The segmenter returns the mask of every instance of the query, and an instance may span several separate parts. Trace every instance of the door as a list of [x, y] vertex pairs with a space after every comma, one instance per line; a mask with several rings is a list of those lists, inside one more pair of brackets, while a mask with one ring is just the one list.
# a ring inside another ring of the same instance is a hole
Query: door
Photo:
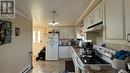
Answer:
[[125, 0], [125, 5], [126, 11], [125, 11], [126, 13], [125, 17], [126, 15], [126, 35], [127, 45], [130, 46], [130, 0]]

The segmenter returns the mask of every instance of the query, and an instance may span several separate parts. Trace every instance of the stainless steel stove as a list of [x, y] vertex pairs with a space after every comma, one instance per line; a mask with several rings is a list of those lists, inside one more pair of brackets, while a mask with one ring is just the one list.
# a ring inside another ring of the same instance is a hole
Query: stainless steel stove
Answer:
[[79, 68], [80, 72], [78, 73], [85, 73], [85, 68], [88, 66], [94, 65], [103, 66], [110, 66], [111, 64], [112, 59], [111, 61], [112, 56], [115, 52], [114, 51], [107, 48], [94, 45], [93, 49], [96, 51], [95, 54], [91, 55], [78, 55], [80, 56], [76, 58], [77, 64], [78, 65], [80, 69]]
[[80, 59], [83, 63], [84, 64], [110, 64], [110, 63], [97, 56], [93, 56], [95, 57], [80, 57]]

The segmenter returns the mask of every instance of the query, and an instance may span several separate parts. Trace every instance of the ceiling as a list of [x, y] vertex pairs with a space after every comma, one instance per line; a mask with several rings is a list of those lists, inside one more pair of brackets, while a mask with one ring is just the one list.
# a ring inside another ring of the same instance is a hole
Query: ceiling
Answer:
[[74, 25], [77, 20], [82, 14], [91, 1], [92, 0], [15, 0], [16, 2], [16, 11], [23, 13], [24, 15], [32, 19], [33, 19], [33, 20], [35, 23], [35, 25], [48, 25], [48, 24], [52, 18], [51, 17], [52, 11], [54, 10], [56, 11], [56, 15], [57, 19], [60, 24], [57, 25], [60, 26], [67, 26]]

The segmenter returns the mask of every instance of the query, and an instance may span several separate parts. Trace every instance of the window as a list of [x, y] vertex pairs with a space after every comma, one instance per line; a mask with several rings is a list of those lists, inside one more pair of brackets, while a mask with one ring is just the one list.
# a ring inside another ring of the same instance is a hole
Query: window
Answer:
[[38, 34], [37, 37], [38, 43], [41, 43], [41, 32], [39, 31], [36, 33]]
[[36, 43], [36, 31], [33, 31], [33, 43]]

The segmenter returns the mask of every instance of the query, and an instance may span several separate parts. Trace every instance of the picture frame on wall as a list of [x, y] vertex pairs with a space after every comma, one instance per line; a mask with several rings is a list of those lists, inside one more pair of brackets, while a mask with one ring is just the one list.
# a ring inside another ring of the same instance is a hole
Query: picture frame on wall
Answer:
[[13, 38], [8, 36], [6, 37], [5, 38], [4, 43], [6, 44], [11, 43], [12, 39]]
[[12, 29], [12, 22], [8, 22], [7, 20], [6, 25], [6, 29]]
[[11, 43], [12, 39], [12, 22], [5, 20], [0, 20], [0, 45], [7, 44]]
[[10, 36], [11, 38], [12, 34], [12, 30], [10, 29], [6, 29], [5, 34], [5, 36]]
[[15, 29], [15, 36], [20, 36], [20, 29], [21, 28], [17, 27]]
[[4, 39], [4, 33], [3, 22], [4, 21], [0, 20], [0, 45], [3, 45]]

